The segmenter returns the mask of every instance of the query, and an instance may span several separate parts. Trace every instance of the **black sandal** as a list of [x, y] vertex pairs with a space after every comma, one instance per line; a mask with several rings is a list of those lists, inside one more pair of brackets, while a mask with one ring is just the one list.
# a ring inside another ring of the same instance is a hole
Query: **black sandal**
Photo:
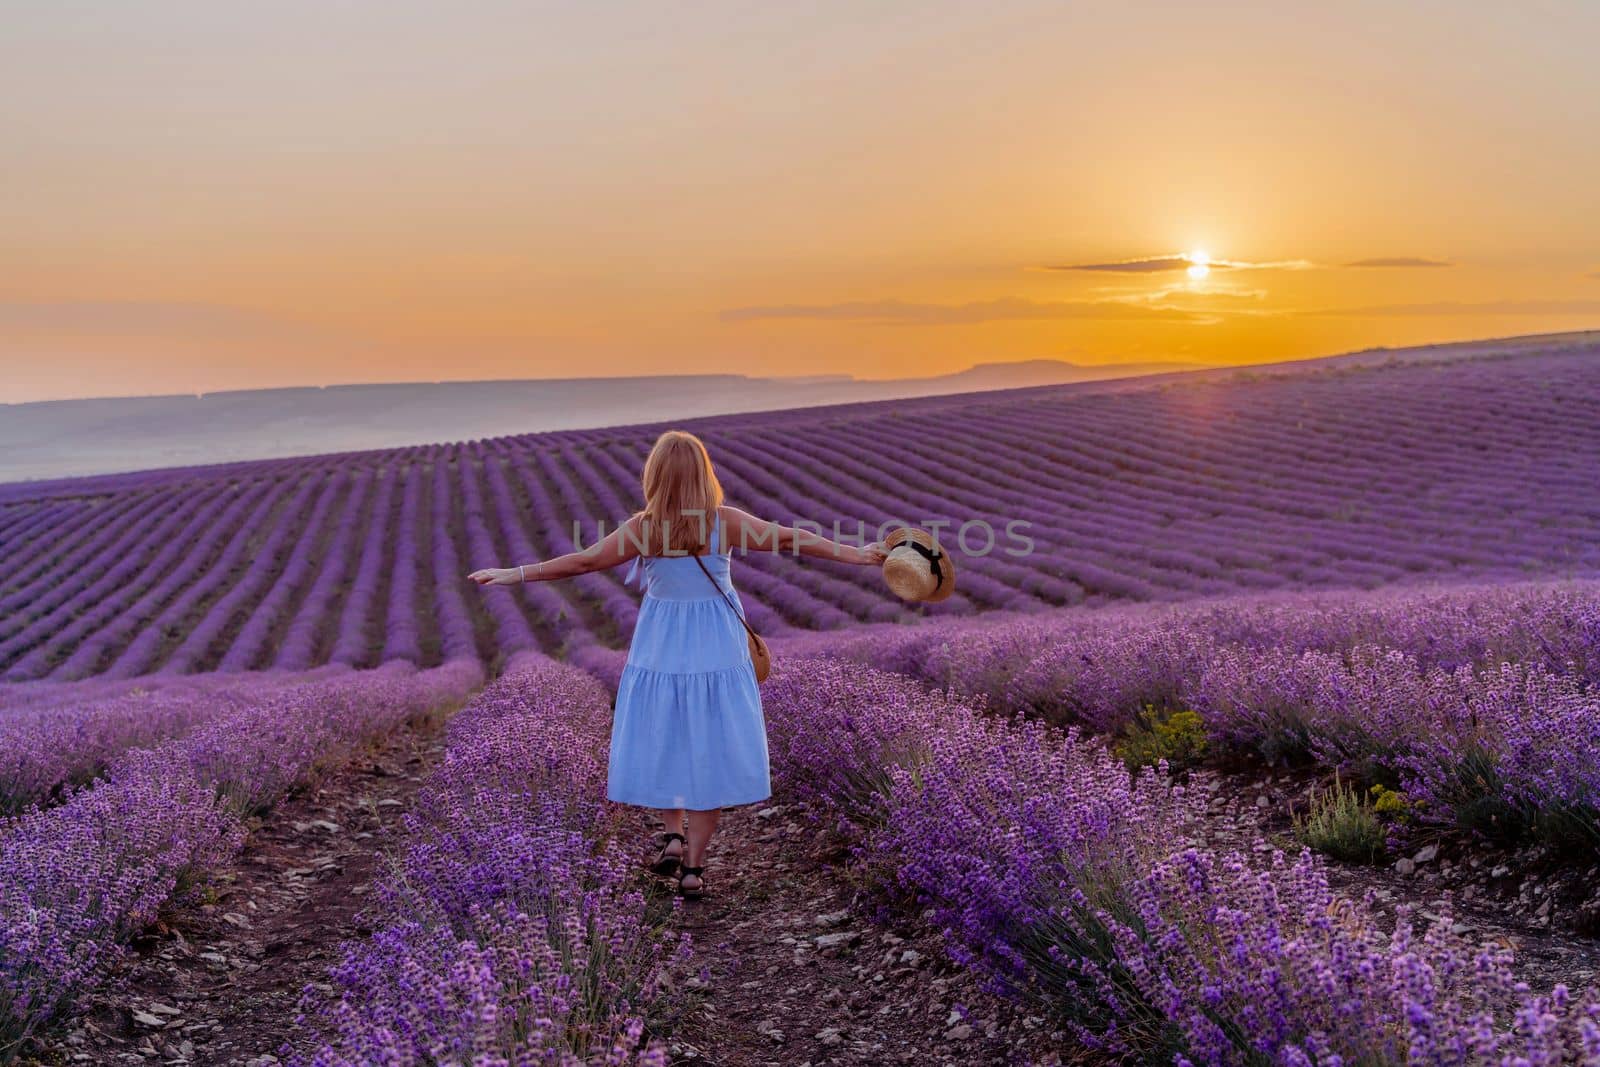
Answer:
[[[679, 867], [678, 876], [678, 894], [687, 899], [700, 899], [704, 893], [703, 866], [692, 867], [684, 865]], [[691, 889], [684, 886], [683, 880], [686, 876], [699, 878], [702, 884]]]
[[680, 856], [672, 856], [667, 853], [667, 849], [671, 842], [675, 839], [686, 847], [686, 840], [682, 834], [671, 832], [667, 832], [660, 853], [650, 868], [653, 873], [664, 876], [672, 876], [678, 872], [680, 865]]

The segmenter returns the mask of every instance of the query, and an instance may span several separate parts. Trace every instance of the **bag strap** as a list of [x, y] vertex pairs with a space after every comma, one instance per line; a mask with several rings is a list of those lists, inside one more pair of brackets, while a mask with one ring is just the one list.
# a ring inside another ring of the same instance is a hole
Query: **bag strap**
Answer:
[[705, 565], [700, 555], [693, 555], [692, 557], [705, 575], [707, 579], [719, 593], [741, 623], [746, 632], [754, 639], [760, 637], [748, 623], [726, 591], [716, 582]]

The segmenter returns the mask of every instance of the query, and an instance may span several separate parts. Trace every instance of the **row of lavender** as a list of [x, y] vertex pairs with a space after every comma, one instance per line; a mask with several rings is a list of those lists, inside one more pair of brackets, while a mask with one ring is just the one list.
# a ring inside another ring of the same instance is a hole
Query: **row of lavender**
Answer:
[[866, 662], [975, 697], [993, 708], [1114, 735], [1174, 709], [1195, 710], [1218, 747], [1253, 750], [1273, 760], [1317, 761], [1404, 792], [1417, 819], [1513, 839], [1533, 834], [1565, 847], [1600, 848], [1600, 583], [1514, 584], [1366, 594], [1327, 594], [1228, 599], [1177, 606], [973, 621], [914, 628], [863, 628], [849, 634], [812, 636], [787, 642], [787, 654], [823, 654]]
[[449, 723], [446, 756], [427, 781], [365, 920], [376, 929], [371, 939], [353, 944], [333, 974], [335, 997], [310, 996], [306, 1009], [328, 1034], [322, 1046], [301, 1056], [305, 1067], [397, 1067], [421, 1063], [603, 1064], [612, 1067], [664, 1065], [662, 1047], [643, 1041], [646, 1025], [662, 1008], [672, 974], [689, 948], [662, 933], [648, 912], [633, 859], [616, 840], [620, 813], [603, 800], [610, 696], [592, 677], [535, 654], [523, 654]]
[[1365, 906], [1331, 892], [1322, 863], [1310, 853], [1214, 852], [1197, 841], [1205, 804], [1151, 768], [1134, 779], [1102, 744], [1039, 723], [992, 716], [905, 678], [834, 661], [787, 660], [765, 689], [776, 784], [789, 798], [805, 801], [823, 825], [845, 836], [866, 881], [942, 930], [953, 958], [1044, 1011], [1080, 1041], [1126, 1062], [1225, 1065], [1447, 1064], [1468, 1067], [1514, 1064], [1600, 1063], [1600, 998], [1559, 989], [1538, 996], [1517, 983], [1509, 951], [1466, 942], [1445, 913], [1418, 927], [1406, 912], [1387, 930]]
[[[72, 1008], [118, 959], [126, 942], [208, 873], [229, 862], [244, 839], [244, 817], [262, 810], [363, 743], [462, 699], [483, 677], [476, 660], [458, 660], [424, 672], [400, 661], [370, 672], [327, 671], [320, 677], [280, 678], [254, 689], [198, 687], [171, 695], [177, 709], [162, 724], [189, 728], [157, 744], [97, 755], [108, 763], [102, 777], [47, 808], [32, 807], [0, 821], [0, 1063], [12, 1060], [40, 1030]], [[125, 720], [134, 730], [156, 730], [133, 709]]]
[[[1600, 518], [1600, 365], [1582, 353], [1549, 352], [1480, 361], [1270, 374], [1018, 392], [707, 419], [692, 424], [711, 444], [733, 502], [786, 521], [804, 518], [821, 526], [941, 521], [962, 562], [958, 595], [933, 609], [907, 608], [861, 570], [756, 553], [741, 574], [754, 623], [773, 633], [979, 612], [1332, 585], [1376, 585], [1450, 575], [1600, 574], [1600, 546], [1589, 533]], [[398, 657], [425, 665], [472, 654], [488, 662], [528, 649], [563, 655], [621, 644], [636, 617], [638, 592], [610, 573], [490, 599], [464, 595], [463, 572], [479, 565], [545, 556], [573, 548], [575, 520], [585, 539], [638, 506], [638, 467], [658, 427], [621, 427], [93, 480], [0, 494], [0, 676], [10, 681], [312, 667], [326, 662], [368, 667]]]
[[336, 677], [349, 669], [332, 664], [307, 673], [265, 672], [248, 675], [211, 674], [162, 677], [121, 682], [96, 680], [80, 683], [44, 683], [18, 688], [0, 714], [0, 814], [13, 814], [29, 806], [52, 804], [104, 774], [116, 758], [126, 751], [180, 738], [204, 725], [251, 709], [275, 691], [302, 686], [315, 679]]

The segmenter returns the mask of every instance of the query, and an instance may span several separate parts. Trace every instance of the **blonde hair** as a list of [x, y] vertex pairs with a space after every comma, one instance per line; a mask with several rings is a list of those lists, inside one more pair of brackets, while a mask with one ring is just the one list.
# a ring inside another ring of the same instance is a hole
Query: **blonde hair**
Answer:
[[656, 441], [645, 463], [641, 480], [646, 504], [640, 515], [646, 554], [698, 554], [707, 550], [713, 516], [724, 501], [723, 491], [703, 442], [691, 433], [673, 430], [662, 433]]

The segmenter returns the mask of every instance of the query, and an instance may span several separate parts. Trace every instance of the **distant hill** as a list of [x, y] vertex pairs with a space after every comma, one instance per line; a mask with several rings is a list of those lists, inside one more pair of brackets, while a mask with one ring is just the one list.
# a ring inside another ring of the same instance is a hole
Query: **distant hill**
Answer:
[[1199, 365], [1173, 362], [1084, 365], [1063, 361], [981, 364], [954, 374], [913, 379], [863, 380], [845, 375], [787, 378], [710, 375], [354, 385], [219, 392], [213, 394], [91, 399], [0, 405], [0, 482], [393, 447], [421, 442], [468, 440], [533, 432], [598, 427], [722, 414], [1098, 380], [1191, 369]]

